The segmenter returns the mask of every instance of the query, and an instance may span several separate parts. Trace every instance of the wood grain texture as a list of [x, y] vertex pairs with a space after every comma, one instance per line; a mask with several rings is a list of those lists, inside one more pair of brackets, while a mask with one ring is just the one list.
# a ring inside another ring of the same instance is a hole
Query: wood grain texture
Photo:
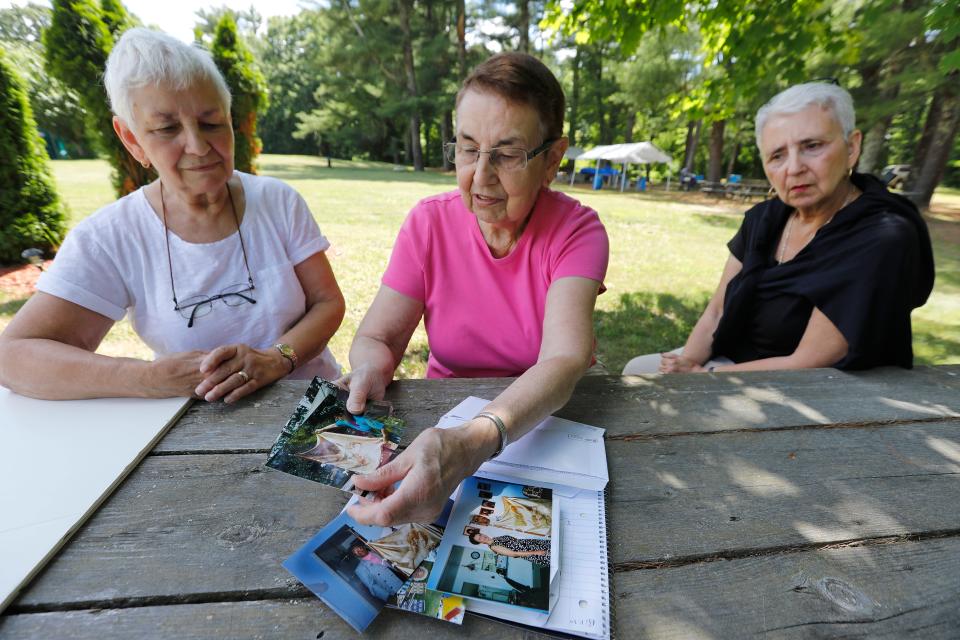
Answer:
[[960, 421], [866, 428], [842, 428], [763, 432], [720, 433], [608, 443], [610, 514], [614, 527], [611, 545], [613, 562], [658, 560], [690, 556], [938, 530], [960, 530], [960, 512], [953, 505], [960, 504]]
[[[580, 381], [573, 399], [555, 415], [605, 428], [609, 437], [633, 434], [650, 434], [774, 428], [824, 424], [878, 422], [960, 416], [960, 367], [918, 368], [911, 371], [890, 368], [850, 374], [832, 369], [731, 374], [697, 374], [641, 377], [589, 376]], [[234, 405], [196, 403], [158, 446], [156, 452], [268, 450], [307, 385], [307, 381], [280, 382]], [[408, 440], [425, 427], [433, 426], [440, 417], [468, 395], [493, 398], [512, 381], [508, 379], [402, 380], [390, 386], [387, 397], [408, 424]]]
[[[642, 563], [928, 531], [960, 529], [960, 422], [880, 427], [725, 433], [609, 443], [611, 558], [614, 563]], [[148, 458], [16, 604], [104, 602], [107, 607], [115, 597], [172, 597], [187, 594], [286, 589], [296, 585], [279, 564], [337, 514], [347, 499], [345, 493], [262, 467], [266, 454], [153, 456]]]
[[[574, 398], [558, 415], [608, 428], [611, 560], [618, 571], [614, 583], [619, 638], [836, 637], [957, 637], [960, 566], [960, 366], [848, 373], [826, 370], [738, 375], [653, 376], [644, 378], [593, 376], [582, 381]], [[196, 404], [0, 620], [0, 637], [317, 637], [357, 637], [279, 565], [340, 511], [348, 495], [264, 467], [265, 454], [307, 384], [302, 381], [280, 383], [235, 406]], [[388, 395], [411, 425], [407, 440], [468, 395], [494, 397], [510, 380], [398, 381]], [[373, 626], [372, 637], [536, 637], [477, 619], [460, 629], [390, 611]], [[837, 603], [864, 593], [874, 604], [869, 619]], [[825, 544], [857, 540], [857, 548], [824, 549]]]
[[140, 607], [136, 608], [74, 611], [13, 615], [0, 618], [0, 636], [6, 640], [68, 637], [72, 640], [125, 640], [136, 638], [190, 640], [251, 639], [355, 640], [360, 637], [375, 640], [421, 640], [431, 638], [531, 640], [549, 637], [469, 615], [461, 627], [411, 614], [388, 610], [383, 611], [362, 636], [356, 632], [315, 598], [288, 599]]
[[956, 538], [786, 554], [704, 563], [677, 568], [619, 573], [614, 576], [616, 629], [619, 638], [669, 640], [743, 638], [771, 638], [786, 639], [819, 638], [922, 639], [957, 638], [960, 633], [960, 540]]

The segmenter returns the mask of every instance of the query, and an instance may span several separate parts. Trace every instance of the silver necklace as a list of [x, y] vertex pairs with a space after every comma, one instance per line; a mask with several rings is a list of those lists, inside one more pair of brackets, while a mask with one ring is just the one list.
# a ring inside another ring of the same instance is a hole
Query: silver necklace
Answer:
[[[780, 246], [776, 260], [778, 264], [783, 264], [786, 251], [791, 233], [796, 210], [790, 216], [784, 234], [783, 240]], [[817, 228], [817, 232], [821, 228], [831, 223], [837, 213], [844, 208], [854, 200], [857, 194], [857, 190], [854, 185], [842, 205], [836, 210], [824, 224]]]

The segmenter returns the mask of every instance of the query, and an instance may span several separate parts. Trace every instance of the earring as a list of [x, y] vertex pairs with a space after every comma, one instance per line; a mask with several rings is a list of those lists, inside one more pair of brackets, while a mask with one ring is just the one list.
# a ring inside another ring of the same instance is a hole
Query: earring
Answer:
[[150, 164], [149, 160], [145, 160], [141, 161], [142, 166], [146, 169], [148, 169], [150, 168]]

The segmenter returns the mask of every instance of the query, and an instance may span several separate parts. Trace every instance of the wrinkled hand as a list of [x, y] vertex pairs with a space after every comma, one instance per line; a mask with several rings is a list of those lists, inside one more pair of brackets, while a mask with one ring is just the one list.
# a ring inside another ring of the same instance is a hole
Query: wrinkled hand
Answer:
[[346, 406], [348, 411], [354, 414], [363, 414], [368, 399], [379, 400], [383, 399], [389, 379], [385, 382], [382, 374], [371, 366], [362, 366], [334, 381], [336, 385], [349, 391], [349, 395]]
[[[203, 380], [195, 387], [195, 394], [210, 403], [222, 398], [227, 403], [233, 402], [287, 375], [290, 371], [290, 363], [276, 349], [258, 350], [243, 344], [234, 344], [218, 347], [210, 352], [200, 364], [199, 369]], [[242, 371], [246, 374], [246, 379], [238, 372]]]
[[[359, 523], [386, 526], [415, 522], [427, 523], [435, 520], [441, 513], [447, 500], [459, 483], [478, 468], [483, 459], [477, 459], [479, 451], [472, 443], [465, 426], [451, 429], [430, 428], [424, 431], [396, 458], [373, 473], [353, 478], [358, 489], [378, 492], [377, 498], [365, 498], [348, 509], [348, 514]], [[391, 490], [398, 480], [399, 486]]]
[[670, 353], [663, 353], [661, 356], [661, 362], [659, 368], [659, 373], [678, 373], [701, 372], [705, 371], [703, 366], [681, 355]]
[[200, 370], [201, 363], [208, 353], [200, 350], [172, 354], [157, 359], [149, 363], [149, 378], [142, 384], [152, 397], [190, 397], [194, 395], [196, 386], [202, 381], [203, 376]]

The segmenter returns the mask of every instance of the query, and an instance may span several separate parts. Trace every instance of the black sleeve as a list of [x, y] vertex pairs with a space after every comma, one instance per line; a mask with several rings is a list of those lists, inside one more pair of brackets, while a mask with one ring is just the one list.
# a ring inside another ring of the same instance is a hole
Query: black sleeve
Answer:
[[918, 240], [916, 230], [900, 216], [886, 215], [878, 218], [877, 223], [859, 233], [856, 243], [830, 273], [824, 274], [811, 296], [812, 301], [833, 323], [848, 342], [848, 353], [836, 366], [842, 369], [855, 369], [894, 364], [910, 368], [912, 364], [910, 314], [911, 288], [914, 281], [918, 258]]

